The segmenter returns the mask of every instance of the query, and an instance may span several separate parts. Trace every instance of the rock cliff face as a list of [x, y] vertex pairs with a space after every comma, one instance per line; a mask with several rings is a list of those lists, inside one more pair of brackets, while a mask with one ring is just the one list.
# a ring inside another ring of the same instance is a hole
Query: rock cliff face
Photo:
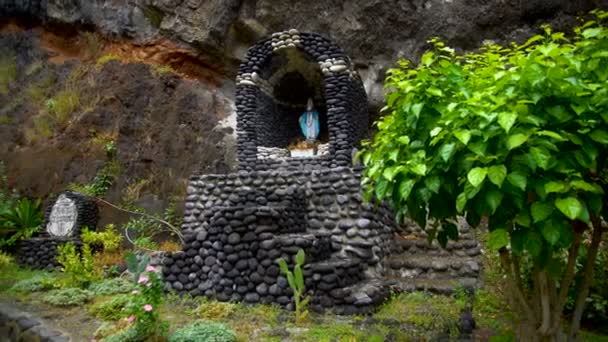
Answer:
[[[231, 130], [223, 124], [233, 122], [233, 80], [240, 62], [251, 45], [266, 34], [291, 28], [325, 35], [343, 48], [362, 77], [370, 100], [372, 118], [382, 103], [382, 83], [385, 71], [399, 58], [418, 59], [427, 46], [426, 40], [437, 35], [459, 50], [472, 50], [486, 39], [500, 42], [521, 41], [538, 31], [538, 24], [549, 23], [557, 29], [567, 29], [575, 24], [578, 16], [593, 8], [608, 8], [608, 0], [332, 0], [325, 1], [262, 0], [0, 0], [0, 56], [7, 60], [15, 59], [17, 74], [3, 93], [0, 81], [0, 158], [8, 164], [13, 184], [32, 195], [43, 196], [59, 191], [69, 182], [87, 182], [103, 167], [106, 157], [103, 151], [88, 142], [106, 133], [116, 140], [117, 157], [124, 173], [116, 190], [138, 179], [156, 178], [163, 194], [174, 192], [176, 179], [185, 178], [199, 168], [220, 172], [228, 168], [232, 158], [229, 147]], [[48, 101], [65, 89], [70, 83], [87, 94], [95, 94], [94, 99], [82, 100], [78, 118], [37, 139], [31, 132], [45, 128], [39, 117], [48, 111]], [[90, 56], [81, 56], [88, 45], [81, 32], [97, 32], [101, 46], [98, 54], [116, 53], [130, 58], [97, 65]], [[62, 37], [64, 49], [58, 53], [48, 52], [54, 41], [45, 38], [49, 30]], [[179, 74], [156, 72], [148, 63], [172, 66]], [[9, 23], [18, 19], [26, 25], [16, 30]]]
[[524, 40], [536, 31], [539, 23], [549, 23], [559, 29], [573, 26], [576, 16], [592, 9], [608, 7], [608, 0], [354, 0], [308, 1], [288, 0], [284, 1], [268, 0], [70, 0], [0, 0], [0, 15], [34, 15], [45, 20], [70, 24], [91, 25], [105, 35], [129, 38], [141, 43], [150, 43], [162, 37], [182, 43], [192, 48], [192, 54], [230, 76], [234, 75], [238, 62], [252, 43], [265, 34], [290, 28], [321, 33], [341, 45], [354, 60], [364, 78], [373, 106], [377, 107], [381, 101], [381, 84], [385, 71], [398, 58], [417, 59], [426, 47], [427, 38], [439, 36], [455, 48], [468, 50], [477, 47], [484, 39], [502, 42]]

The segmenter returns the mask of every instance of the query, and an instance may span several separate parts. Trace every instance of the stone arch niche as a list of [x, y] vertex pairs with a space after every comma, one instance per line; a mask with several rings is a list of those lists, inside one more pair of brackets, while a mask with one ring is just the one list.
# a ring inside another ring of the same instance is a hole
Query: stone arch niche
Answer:
[[270, 164], [276, 164], [276, 158], [266, 158], [260, 152], [270, 147], [277, 157], [282, 157], [282, 164], [288, 166], [301, 166], [304, 158], [290, 158], [286, 146], [300, 135], [297, 118], [304, 111], [307, 98], [312, 97], [320, 117], [321, 130], [320, 142], [325, 145], [321, 152], [305, 161], [306, 166], [321, 166], [325, 167], [352, 166], [352, 150], [358, 147], [367, 132], [368, 114], [366, 93], [360, 78], [342, 49], [320, 35], [289, 30], [277, 33], [250, 48], [239, 70], [236, 95], [238, 151], [239, 168], [247, 170], [267, 169]]

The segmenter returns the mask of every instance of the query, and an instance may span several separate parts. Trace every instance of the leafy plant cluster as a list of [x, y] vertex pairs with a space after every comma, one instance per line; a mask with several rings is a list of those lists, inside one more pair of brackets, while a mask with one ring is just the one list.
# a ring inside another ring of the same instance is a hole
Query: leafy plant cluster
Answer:
[[[510, 46], [484, 45], [479, 52], [459, 56], [439, 40], [433, 40], [434, 50], [423, 54], [419, 67], [412, 67], [405, 60], [387, 73], [386, 86], [390, 91], [386, 98], [388, 114], [377, 122], [378, 132], [373, 142], [368, 142], [361, 156], [366, 168], [364, 182], [367, 186], [366, 197], [390, 201], [400, 219], [408, 215], [429, 232], [430, 239], [437, 239], [444, 247], [449, 239], [458, 239], [457, 216], [464, 215], [471, 226], [478, 227], [483, 217], [487, 217], [490, 234], [488, 246], [499, 253], [510, 287], [512, 303], [527, 321], [529, 332], [545, 338], [562, 334], [561, 316], [568, 290], [575, 276], [575, 266], [583, 232], [590, 231], [588, 262], [580, 270], [586, 284], [580, 288], [577, 303], [584, 303], [595, 256], [602, 232], [601, 219], [608, 217], [606, 173], [608, 150], [608, 30], [603, 23], [608, 13], [595, 11], [595, 18], [576, 29], [573, 39], [544, 27], [545, 33], [532, 38], [524, 44]], [[531, 257], [533, 286], [528, 292], [522, 285], [521, 262], [524, 257]], [[577, 304], [570, 329], [571, 339], [577, 334], [582, 304]]]
[[131, 294], [119, 294], [121, 295], [114, 296], [110, 299], [93, 305], [89, 307], [89, 312], [93, 315], [104, 320], [110, 320], [115, 321], [119, 320], [124, 317], [125, 313], [125, 309], [129, 303], [131, 299]]
[[56, 277], [49, 275], [39, 275], [37, 276], [21, 280], [17, 282], [11, 287], [11, 291], [27, 293], [38, 292], [50, 290], [54, 288], [57, 280]]
[[113, 278], [111, 279], [106, 279], [99, 282], [94, 282], [89, 286], [88, 290], [97, 296], [102, 295], [107, 295], [122, 294], [130, 292], [133, 290], [133, 283], [129, 282], [122, 278]]
[[78, 251], [75, 245], [68, 242], [68, 243], [58, 246], [58, 254], [56, 259], [62, 266], [63, 272], [68, 276], [64, 281], [64, 287], [69, 287], [86, 288], [95, 280], [99, 278], [99, 276], [94, 270], [94, 264], [90, 246], [84, 242], [80, 251]]
[[202, 320], [197, 320], [175, 331], [169, 338], [169, 342], [185, 342], [198, 341], [221, 342], [236, 342], [236, 335], [233, 330], [224, 324]]
[[0, 248], [13, 246], [20, 240], [29, 238], [38, 231], [42, 222], [43, 216], [39, 200], [32, 201], [27, 198], [19, 198], [19, 194], [13, 189], [9, 189], [5, 165], [0, 160]]
[[122, 234], [118, 233], [115, 224], [108, 224], [103, 231], [99, 232], [94, 231], [90, 231], [87, 227], [84, 227], [81, 233], [81, 238], [83, 243], [95, 246], [99, 246], [105, 252], [109, 252], [116, 251], [121, 245], [123, 238]]
[[302, 269], [305, 262], [305, 255], [304, 250], [300, 249], [295, 256], [295, 264], [292, 272], [289, 268], [286, 261], [282, 258], [278, 260], [278, 263], [281, 271], [287, 278], [289, 286], [293, 291], [293, 295], [295, 307], [295, 315], [296, 323], [301, 323], [308, 315], [308, 310], [306, 309], [310, 301], [311, 297], [306, 295], [304, 279]]
[[72, 183], [68, 185], [68, 188], [75, 191], [89, 196], [100, 197], [104, 196], [113, 184], [117, 176], [120, 172], [120, 164], [115, 160], [109, 160], [106, 164], [95, 176], [91, 183], [85, 184], [80, 184]]
[[42, 301], [52, 305], [59, 306], [73, 306], [85, 304], [87, 302], [92, 298], [92, 294], [89, 291], [77, 288], [64, 288], [62, 289], [58, 289], [52, 290], [47, 293], [42, 297]]

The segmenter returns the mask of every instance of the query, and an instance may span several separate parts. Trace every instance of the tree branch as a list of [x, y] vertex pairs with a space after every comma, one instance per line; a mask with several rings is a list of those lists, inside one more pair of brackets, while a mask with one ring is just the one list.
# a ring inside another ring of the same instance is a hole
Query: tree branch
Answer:
[[[171, 231], [175, 233], [181, 241], [182, 245], [185, 244], [181, 231], [166, 221], [145, 213], [137, 212], [121, 208], [109, 202], [98, 197], [94, 197], [96, 201], [98, 201], [120, 211], [126, 212], [131, 214], [140, 215], [158, 222], [168, 227]], [[131, 243], [132, 241], [127, 235], [127, 238]], [[126, 228], [125, 231], [126, 234]]]
[[579, 253], [582, 233], [582, 231], [575, 229], [574, 241], [569, 249], [567, 263], [564, 276], [561, 282], [556, 305], [553, 312], [553, 323], [552, 332], [555, 333], [561, 326], [559, 318], [561, 317], [567, 299], [568, 291], [575, 277], [576, 261]]
[[519, 303], [519, 306], [526, 315], [530, 323], [536, 322], [537, 320], [532, 310], [528, 304], [523, 293], [518, 285], [513, 278], [513, 272], [514, 274], [513, 266], [510, 259], [508, 250], [502, 248], [499, 252], [501, 263], [506, 273], [508, 282], [514, 297], [515, 304]]
[[583, 279], [579, 293], [575, 303], [575, 309], [573, 315], [568, 338], [569, 341], [573, 341], [578, 338], [578, 334], [580, 327], [580, 323], [591, 283], [593, 274], [594, 266], [601, 239], [602, 231], [603, 229], [601, 219], [598, 217], [592, 217], [592, 224], [593, 230], [591, 243], [588, 250], [586, 263], [583, 272]]

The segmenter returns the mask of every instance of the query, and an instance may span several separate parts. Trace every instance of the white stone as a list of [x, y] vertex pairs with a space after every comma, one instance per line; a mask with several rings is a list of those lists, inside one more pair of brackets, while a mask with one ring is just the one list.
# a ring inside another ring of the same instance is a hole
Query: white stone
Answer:
[[72, 235], [77, 221], [78, 213], [75, 202], [63, 194], [58, 197], [58, 198], [52, 208], [48, 223], [46, 228], [48, 233], [52, 236], [67, 237]]
[[347, 70], [347, 67], [344, 65], [334, 65], [329, 68], [330, 71], [335, 72], [341, 72]]

